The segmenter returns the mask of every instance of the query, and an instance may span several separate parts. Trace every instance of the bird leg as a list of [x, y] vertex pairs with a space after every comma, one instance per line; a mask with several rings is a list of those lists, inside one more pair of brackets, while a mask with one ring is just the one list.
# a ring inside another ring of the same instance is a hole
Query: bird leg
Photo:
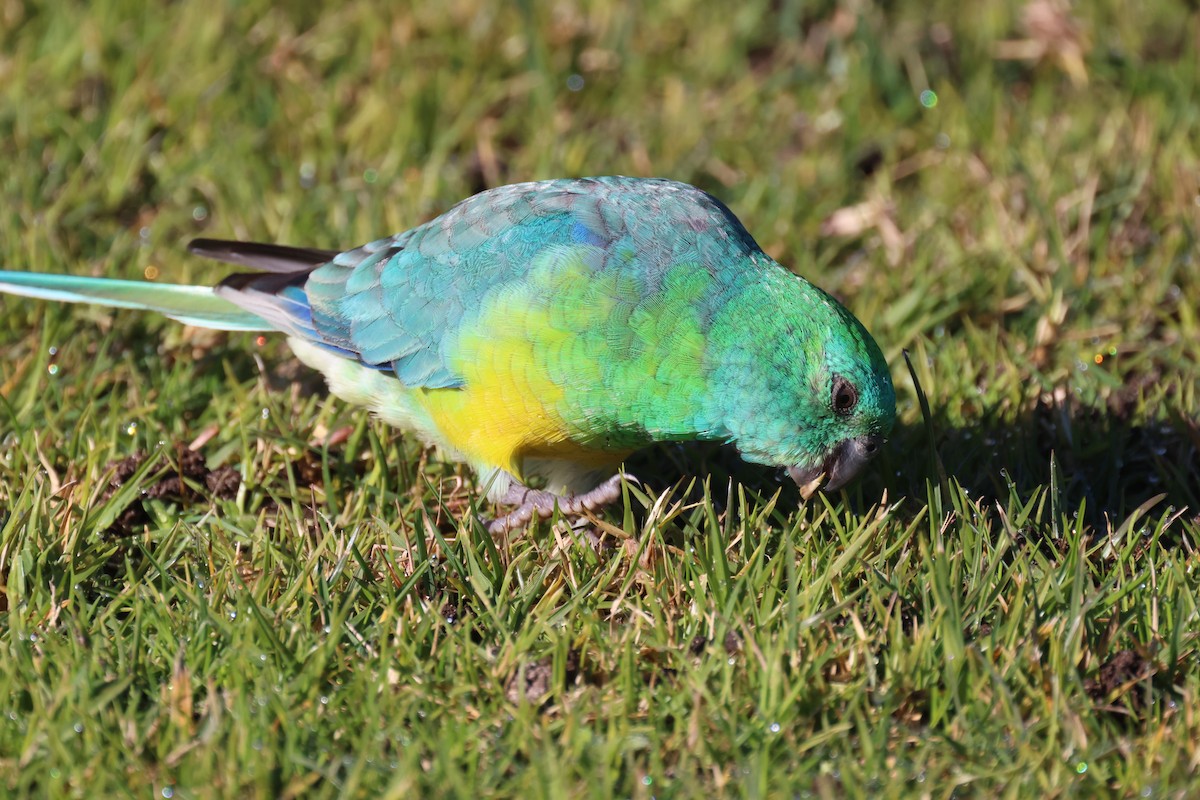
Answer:
[[547, 491], [531, 489], [519, 483], [514, 482], [501, 500], [501, 504], [519, 506], [513, 511], [487, 523], [488, 532], [494, 535], [503, 534], [525, 525], [535, 518], [548, 519], [557, 507], [563, 516], [576, 517], [603, 507], [621, 498], [621, 480], [640, 485], [640, 481], [633, 476], [623, 473], [618, 473], [588, 492], [576, 495], [562, 496]]

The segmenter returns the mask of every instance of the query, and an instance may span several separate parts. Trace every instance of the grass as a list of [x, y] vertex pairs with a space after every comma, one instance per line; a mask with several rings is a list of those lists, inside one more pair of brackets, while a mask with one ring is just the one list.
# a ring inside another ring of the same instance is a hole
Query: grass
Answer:
[[[599, 551], [549, 522], [496, 542], [473, 523], [473, 478], [325, 394], [276, 341], [195, 331], [152, 316], [0, 299], [0, 699], [0, 784], [10, 796], [273, 797], [311, 796], [1184, 797], [1200, 791], [1200, 440], [1199, 409], [1200, 17], [1186, 2], [1081, 3], [1054, 34], [1018, 3], [739, 3], [664, 2], [638, 12], [607, 2], [500, 4], [460, 0], [395, 11], [388, 4], [140, 3], [100, 0], [88, 3], [0, 3], [0, 262], [12, 268], [214, 282], [221, 268], [183, 255], [185, 240], [203, 233], [342, 248], [407, 228], [486, 185], [553, 176], [613, 173], [660, 175], [696, 183], [725, 199], [769, 252], [842, 297], [882, 343], [898, 384], [900, 423], [884, 456], [849, 492], [808, 502], [719, 450], [667, 448], [642, 456], [658, 480], [603, 517]], [[908, 350], [932, 411], [924, 420], [901, 352]]]

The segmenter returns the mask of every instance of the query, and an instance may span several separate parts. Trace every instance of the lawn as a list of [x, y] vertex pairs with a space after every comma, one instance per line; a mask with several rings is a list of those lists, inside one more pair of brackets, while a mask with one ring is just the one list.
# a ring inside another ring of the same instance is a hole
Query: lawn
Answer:
[[499, 540], [485, 534], [474, 476], [329, 395], [276, 338], [195, 330], [149, 314], [0, 299], [0, 794], [48, 797], [998, 797], [1188, 797], [1200, 793], [1200, 10], [1189, 2], [767, 2], [608, 2], [271, 3], [0, 1], [0, 266], [209, 284], [229, 271], [185, 253], [195, 235], [345, 248], [409, 228], [485, 187], [538, 178], [604, 174], [655, 175], [695, 183], [728, 203], [767, 252], [841, 298], [879, 340], [896, 378], [899, 422], [882, 456], [846, 491], [801, 502], [795, 488], [715, 447], [665, 447], [639, 455], [633, 470], [648, 481], [596, 521], [594, 542], [551, 520]]

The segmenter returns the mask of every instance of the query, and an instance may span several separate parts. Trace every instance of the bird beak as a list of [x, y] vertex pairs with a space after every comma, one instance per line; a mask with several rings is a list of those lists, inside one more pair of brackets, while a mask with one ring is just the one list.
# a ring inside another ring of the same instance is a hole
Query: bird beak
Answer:
[[836, 491], [851, 481], [862, 469], [881, 449], [885, 439], [881, 436], [872, 434], [845, 440], [838, 444], [819, 465], [805, 468], [797, 466], [787, 467], [787, 472], [800, 488], [805, 500], [818, 489], [825, 480], [824, 491], [829, 492]]

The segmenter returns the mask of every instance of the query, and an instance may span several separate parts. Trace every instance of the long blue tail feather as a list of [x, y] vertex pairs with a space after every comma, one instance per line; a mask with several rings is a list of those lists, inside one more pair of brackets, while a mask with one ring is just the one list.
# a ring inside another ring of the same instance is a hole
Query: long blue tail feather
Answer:
[[0, 271], [0, 292], [39, 299], [75, 303], [92, 303], [111, 307], [155, 311], [183, 323], [212, 329], [236, 331], [264, 331], [273, 329], [269, 322], [219, 295], [210, 287], [109, 279], [77, 276], [6, 271]]

